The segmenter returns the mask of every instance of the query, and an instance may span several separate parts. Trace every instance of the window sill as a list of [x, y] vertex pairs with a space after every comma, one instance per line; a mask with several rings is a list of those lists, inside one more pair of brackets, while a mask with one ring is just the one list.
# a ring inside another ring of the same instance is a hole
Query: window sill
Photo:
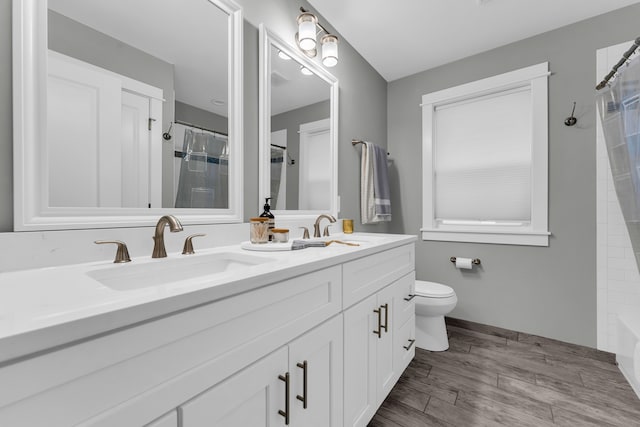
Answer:
[[421, 229], [422, 236], [422, 240], [478, 243], [497, 244], [532, 246], [549, 246], [549, 237], [551, 233], [547, 232], [517, 231], [513, 230], [509, 231], [499, 230], [468, 230], [462, 231], [458, 230], [426, 229]]

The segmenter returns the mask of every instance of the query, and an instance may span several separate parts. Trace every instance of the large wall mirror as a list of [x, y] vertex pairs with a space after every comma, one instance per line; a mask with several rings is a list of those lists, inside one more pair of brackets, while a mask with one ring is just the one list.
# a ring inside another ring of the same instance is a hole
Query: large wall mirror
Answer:
[[151, 225], [163, 214], [174, 213], [185, 223], [242, 222], [242, 19], [240, 7], [231, 0], [14, 0], [14, 132], [15, 230], [64, 229]]
[[338, 82], [334, 76], [261, 25], [260, 30], [260, 142], [259, 185], [260, 207], [267, 196], [271, 198], [271, 205], [277, 218], [288, 218], [316, 216], [320, 213], [338, 214], [337, 176]]

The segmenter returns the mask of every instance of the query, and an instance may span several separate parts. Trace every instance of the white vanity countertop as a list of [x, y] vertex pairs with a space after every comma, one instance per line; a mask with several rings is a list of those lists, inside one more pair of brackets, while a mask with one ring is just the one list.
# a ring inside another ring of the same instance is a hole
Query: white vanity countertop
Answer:
[[[115, 264], [107, 261], [5, 273], [0, 273], [0, 363], [97, 335], [244, 292], [320, 269], [336, 265], [378, 252], [414, 242], [416, 236], [384, 234], [355, 233], [331, 238], [347, 241], [361, 239], [360, 246], [331, 245], [327, 247], [277, 252], [259, 252], [242, 250], [239, 245], [200, 250], [194, 255], [169, 254], [166, 259], [134, 258], [130, 264]], [[172, 260], [219, 254], [239, 254], [268, 258], [268, 262], [210, 276], [203, 276], [130, 290], [115, 290], [104, 285], [89, 275], [97, 271], [120, 270], [148, 264], [151, 270], [154, 263], [160, 264]]]

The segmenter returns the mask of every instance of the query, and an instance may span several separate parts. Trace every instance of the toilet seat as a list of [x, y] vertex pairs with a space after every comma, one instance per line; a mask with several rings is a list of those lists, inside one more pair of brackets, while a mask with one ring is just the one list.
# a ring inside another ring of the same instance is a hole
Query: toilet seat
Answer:
[[447, 298], [455, 295], [454, 290], [450, 287], [439, 283], [423, 281], [416, 280], [415, 285], [415, 294], [419, 296], [431, 298]]

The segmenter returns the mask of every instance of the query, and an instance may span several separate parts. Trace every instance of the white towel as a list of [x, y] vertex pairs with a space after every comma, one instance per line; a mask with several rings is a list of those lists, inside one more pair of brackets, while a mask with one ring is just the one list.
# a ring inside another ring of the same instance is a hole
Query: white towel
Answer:
[[385, 222], [391, 221], [391, 211], [386, 154], [385, 150], [369, 142], [364, 142], [364, 147], [362, 151], [361, 172], [361, 220], [362, 224]]

